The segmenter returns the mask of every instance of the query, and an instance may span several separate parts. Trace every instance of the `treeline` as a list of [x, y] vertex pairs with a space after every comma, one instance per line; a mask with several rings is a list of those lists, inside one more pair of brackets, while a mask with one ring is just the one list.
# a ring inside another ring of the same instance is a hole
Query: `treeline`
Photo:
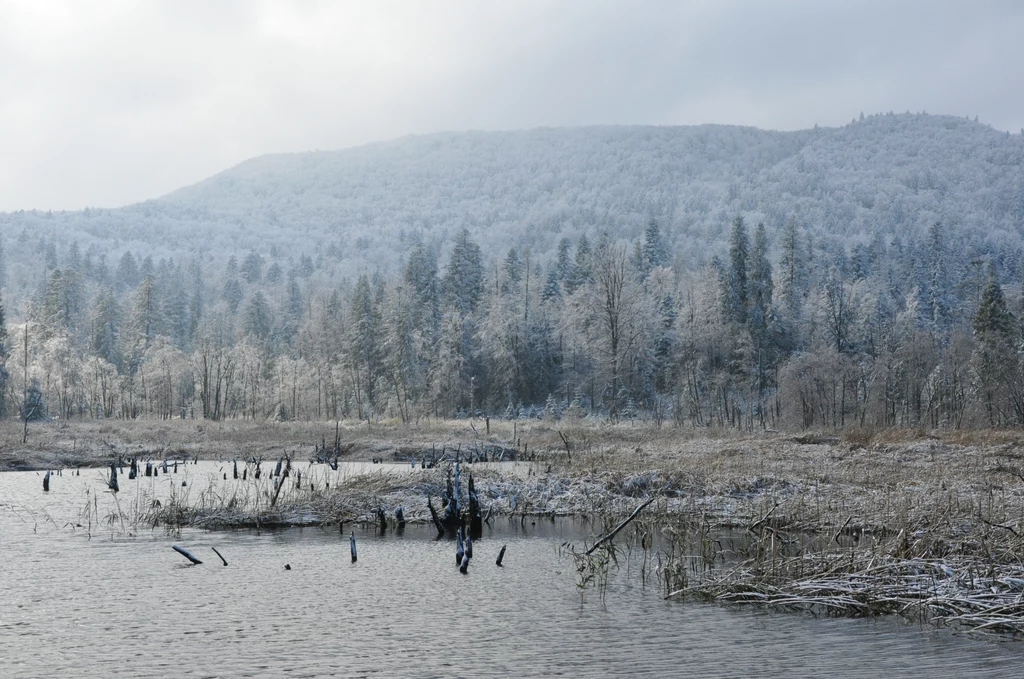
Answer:
[[763, 225], [752, 230], [738, 217], [731, 225], [728, 256], [698, 271], [684, 270], [653, 219], [636, 242], [622, 242], [606, 232], [562, 240], [552, 261], [540, 262], [523, 246], [490, 263], [465, 229], [456, 238], [443, 268], [430, 244], [415, 245], [397, 277], [368, 276], [332, 284], [315, 275], [318, 266], [308, 257], [287, 260], [251, 252], [239, 262], [232, 256], [223, 270], [125, 254], [112, 266], [98, 253], [80, 253], [75, 243], [45, 246], [46, 271], [21, 324], [2, 329], [0, 409], [9, 417], [54, 418], [357, 419], [487, 416], [645, 418], [695, 427], [782, 428], [1011, 426], [1024, 423], [1024, 368], [1019, 304], [1007, 303], [1003, 288], [1016, 291], [1016, 272], [999, 272], [999, 262], [971, 259], [950, 244], [949, 230], [937, 223], [918, 241], [879, 237], [848, 250], [823, 249], [791, 218], [771, 248]]

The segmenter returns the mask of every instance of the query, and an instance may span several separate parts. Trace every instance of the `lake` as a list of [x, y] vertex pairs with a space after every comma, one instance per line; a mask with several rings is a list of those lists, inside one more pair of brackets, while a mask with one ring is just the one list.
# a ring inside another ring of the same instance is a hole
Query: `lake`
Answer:
[[[665, 600], [656, 581], [642, 579], [639, 555], [625, 558], [611, 573], [604, 598], [593, 588], [578, 593], [575, 564], [561, 545], [591, 539], [597, 528], [575, 520], [496, 520], [474, 545], [475, 556], [465, 576], [456, 569], [454, 541], [436, 540], [431, 526], [409, 525], [401, 535], [355, 527], [359, 559], [351, 564], [348, 537], [336, 529], [297, 528], [274, 531], [182, 531], [180, 535], [103, 523], [115, 501], [104, 485], [105, 472], [96, 469], [53, 477], [50, 494], [41, 492], [42, 475], [35, 472], [0, 473], [0, 675], [7, 677], [372, 677], [597, 677], [674, 676], [739, 677], [1020, 676], [1024, 671], [1024, 643], [916, 626], [892, 619], [854, 620], [768, 612], [753, 608]], [[125, 504], [181, 485], [173, 475], [124, 484], [116, 503]], [[221, 467], [200, 465], [189, 481], [215, 481]], [[195, 567], [171, 549], [172, 543], [185, 546], [206, 563]], [[86, 502], [94, 504], [92, 530], [78, 527]], [[502, 569], [494, 564], [500, 546], [508, 545]], [[224, 567], [211, 548], [221, 551], [229, 565]]]

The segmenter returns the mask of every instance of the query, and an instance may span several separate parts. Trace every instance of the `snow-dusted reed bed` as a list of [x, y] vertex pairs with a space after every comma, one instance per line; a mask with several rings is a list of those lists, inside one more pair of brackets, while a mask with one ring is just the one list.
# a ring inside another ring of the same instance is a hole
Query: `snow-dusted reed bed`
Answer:
[[[430, 522], [429, 497], [439, 510], [454, 456], [460, 458], [463, 479], [472, 474], [484, 519], [568, 516], [595, 518], [594, 538], [650, 497], [656, 500], [614, 542], [650, 545], [638, 532], [656, 535], [658, 576], [674, 596], [747, 602], [840, 615], [898, 614], [975, 628], [1024, 633], [1024, 436], [1017, 432], [926, 433], [902, 431], [801, 434], [707, 432], [637, 423], [439, 421], [411, 428], [385, 423], [339, 426], [343, 461], [366, 460], [358, 473], [310, 463], [315, 444], [335, 437], [335, 424], [149, 423], [149, 438], [125, 423], [36, 431], [44, 443], [29, 451], [38, 459], [67, 459], [73, 448], [82, 463], [108, 464], [112, 454], [181, 455], [240, 461], [240, 479], [234, 479], [232, 467], [203, 486], [193, 485], [157, 505], [133, 507], [144, 515], [127, 518], [173, 529], [184, 527], [227, 528], [352, 523], [395, 525], [394, 511], [402, 506], [406, 522]], [[466, 458], [485, 450], [513, 452], [516, 462], [465, 463]], [[294, 468], [286, 479], [269, 473], [281, 454], [290, 454]], [[264, 459], [259, 480], [244, 460]], [[581, 572], [600, 567], [602, 546]], [[432, 468], [421, 468], [427, 455], [441, 460]], [[4, 446], [8, 464], [18, 449]], [[743, 539], [718, 539], [725, 532]]]

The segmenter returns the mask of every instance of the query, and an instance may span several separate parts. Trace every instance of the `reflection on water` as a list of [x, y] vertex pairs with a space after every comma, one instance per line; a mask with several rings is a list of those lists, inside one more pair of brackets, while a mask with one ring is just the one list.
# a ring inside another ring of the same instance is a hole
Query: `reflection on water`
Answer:
[[[635, 564], [625, 564], [612, 576], [604, 602], [592, 595], [580, 602], [573, 561], [559, 555], [561, 543], [587, 537], [591, 528], [567, 521], [499, 521], [474, 545], [475, 557], [466, 576], [456, 571], [452, 542], [434, 540], [431, 527], [409, 526], [402, 536], [356, 530], [360, 561], [351, 564], [347, 537], [314, 527], [266, 533], [186, 531], [172, 538], [159, 530], [125, 538], [112, 531], [87, 533], [62, 526], [82, 499], [66, 475], [54, 478], [51, 495], [43, 497], [40, 474], [0, 474], [0, 643], [3, 677], [329, 676], [430, 677], [542, 676], [601, 677], [624, 676], [1019, 676], [1024, 669], [1024, 653], [1019, 644], [909, 626], [892, 620], [866, 621], [767, 613], [748, 608], [663, 601], [660, 589], [643, 586]], [[206, 563], [194, 567], [169, 547], [183, 543]], [[493, 564], [502, 543], [508, 545], [503, 569]], [[210, 548], [217, 547], [230, 564], [225, 568]]]

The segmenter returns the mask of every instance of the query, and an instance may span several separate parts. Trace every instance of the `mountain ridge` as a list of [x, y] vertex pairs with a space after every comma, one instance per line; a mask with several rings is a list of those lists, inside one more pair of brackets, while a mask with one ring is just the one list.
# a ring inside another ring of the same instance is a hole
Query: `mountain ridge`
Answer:
[[119, 208], [52, 214], [29, 212], [0, 214], [0, 223], [12, 232], [20, 228], [62, 231], [62, 237], [121, 251], [131, 249], [171, 257], [223, 257], [251, 250], [293, 258], [332, 246], [348, 271], [394, 270], [413, 243], [425, 241], [443, 252], [454, 233], [466, 227], [492, 258], [511, 246], [530, 244], [535, 257], [549, 258], [559, 238], [606, 230], [623, 239], [636, 239], [651, 218], [657, 219], [686, 267], [701, 266], [724, 252], [724, 230], [736, 214], [764, 224], [773, 236], [792, 215], [828, 248], [850, 247], [876, 237], [914, 239], [936, 220], [980, 237], [988, 246], [1020, 248], [1024, 232], [1024, 149], [1023, 139], [962, 118], [921, 114], [879, 114], [839, 127], [784, 132], [715, 124], [692, 126], [601, 126], [502, 131], [447, 132], [410, 136], [337, 150], [261, 155], [161, 197]]

